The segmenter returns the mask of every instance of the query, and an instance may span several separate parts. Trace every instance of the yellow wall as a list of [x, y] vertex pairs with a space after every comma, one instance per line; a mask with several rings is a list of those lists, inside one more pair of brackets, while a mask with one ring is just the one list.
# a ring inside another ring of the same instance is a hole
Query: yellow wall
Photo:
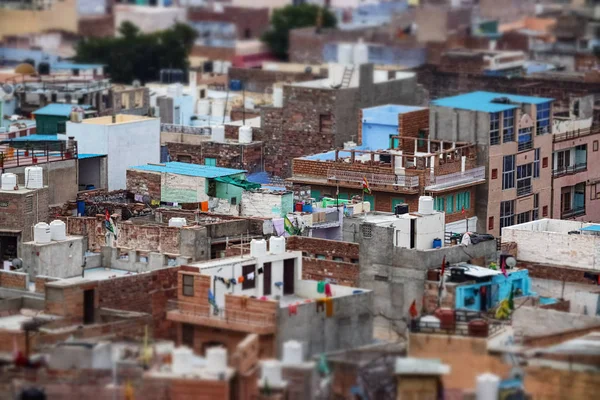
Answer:
[[12, 35], [42, 32], [51, 29], [58, 29], [70, 32], [77, 32], [78, 28], [78, 17], [76, 4], [76, 0], [65, 0], [61, 1], [55, 0], [51, 9], [39, 11], [0, 9], [0, 38], [6, 35]]

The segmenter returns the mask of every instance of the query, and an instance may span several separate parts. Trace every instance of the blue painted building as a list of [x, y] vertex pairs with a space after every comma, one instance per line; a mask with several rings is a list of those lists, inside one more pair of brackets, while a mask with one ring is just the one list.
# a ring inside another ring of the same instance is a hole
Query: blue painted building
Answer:
[[466, 309], [476, 311], [486, 311], [496, 306], [503, 300], [508, 298], [512, 287], [515, 298], [523, 296], [533, 296], [537, 294], [531, 291], [531, 280], [526, 269], [520, 270], [508, 271], [508, 276], [506, 277], [499, 271], [468, 265], [464, 265], [467, 269], [464, 274], [468, 277], [473, 279], [468, 283], [460, 284], [456, 284], [455, 293], [455, 309]]

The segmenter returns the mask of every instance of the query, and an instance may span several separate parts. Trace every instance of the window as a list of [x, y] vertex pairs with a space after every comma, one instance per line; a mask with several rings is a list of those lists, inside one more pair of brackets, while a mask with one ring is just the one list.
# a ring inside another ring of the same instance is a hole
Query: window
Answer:
[[444, 198], [442, 197], [437, 197], [435, 200], [435, 210], [441, 212], [445, 211], [444, 210]]
[[542, 217], [547, 217], [548, 215], [548, 206], [543, 206], [542, 211]]
[[323, 133], [331, 133], [332, 121], [332, 116], [329, 114], [324, 115], [322, 114], [319, 119], [320, 132]]
[[212, 158], [206, 157], [205, 160], [204, 164], [207, 166], [216, 166], [216, 158]]
[[351, 261], [352, 264], [359, 264], [359, 259], [356, 259], [352, 258]]
[[129, 109], [129, 93], [122, 93], [121, 96], [121, 109]]
[[501, 202], [500, 211], [500, 230], [504, 227], [510, 226], [514, 225], [515, 220], [514, 211], [514, 200], [507, 201]]
[[185, 296], [194, 296], [194, 276], [192, 275], [183, 275], [182, 278], [183, 279], [182, 294]]
[[[244, 277], [244, 281], [242, 283], [242, 290], [253, 289], [256, 287], [256, 276], [255, 269], [256, 271], [255, 265], [245, 265], [243, 266], [242, 267], [242, 276]], [[249, 274], [254, 274], [252, 277], [255, 279], [249, 279]]]
[[508, 156], [504, 156], [503, 169], [503, 181], [502, 188], [503, 190], [510, 189], [515, 187], [515, 155], [510, 155]]
[[490, 113], [490, 145], [495, 145], [500, 144], [499, 122], [499, 113]]
[[590, 190], [590, 200], [593, 200], [600, 199], [600, 183], [597, 182], [597, 183], [592, 184], [589, 186]]
[[237, 206], [237, 198], [235, 197], [231, 197], [230, 200], [230, 204], [235, 206], [236, 204]]
[[470, 193], [471, 192], [467, 191], [466, 192], [458, 193], [456, 196], [456, 211], [460, 213], [463, 209], [468, 210], [470, 207]]
[[246, 39], [250, 39], [252, 37], [251, 32], [252, 31], [248, 28], [247, 27], [244, 31], [244, 38]]
[[191, 156], [189, 155], [178, 155], [177, 158], [178, 161], [184, 163], [191, 163]]
[[62, 122], [57, 122], [57, 133], [62, 134], [66, 133], [66, 122], [64, 121], [60, 121]]
[[514, 141], [514, 110], [505, 110], [503, 113], [503, 142], [505, 143]]
[[318, 259], [324, 259], [322, 260], [326, 259], [326, 256], [322, 254], [317, 254], [314, 256]]
[[542, 166], [543, 168], [547, 168], [548, 166], [548, 157], [544, 157], [542, 160]]
[[421, 130], [419, 130], [418, 136], [419, 138], [418, 143], [418, 147], [421, 148], [425, 146], [425, 140], [426, 135], [425, 131]]
[[546, 134], [550, 132], [550, 115], [551, 103], [547, 103], [537, 104], [537, 135]]
[[496, 169], [492, 169], [491, 178], [492, 179], [497, 179], [498, 175], [498, 170]]
[[597, 140], [593, 141], [593, 150], [594, 152], [598, 151], [599, 146], [599, 142], [600, 141]]
[[450, 196], [446, 196], [446, 213], [449, 214], [453, 213], [454, 211], [454, 196], [452, 195], [448, 195]]
[[533, 145], [532, 134], [532, 129], [530, 126], [529, 128], [525, 128], [519, 129], [518, 134], [518, 151], [522, 151], [531, 149]]
[[143, 96], [144, 92], [141, 90], [136, 90], [134, 93], [135, 102], [135, 106], [137, 107], [141, 107], [143, 102]]
[[363, 224], [362, 227], [362, 234], [363, 238], [372, 238], [372, 227], [371, 225]]
[[344, 261], [343, 257], [335, 256], [333, 257], [333, 261], [339, 262], [343, 262]]
[[517, 215], [517, 224], [520, 224], [525, 223], [530, 221], [530, 213], [529, 211], [527, 212], [521, 213]]
[[575, 118], [579, 118], [580, 114], [580, 102], [579, 100], [575, 100], [573, 104], [573, 114]]
[[534, 194], [534, 204], [532, 214], [532, 220], [537, 220], [539, 217], [539, 194]]
[[539, 178], [540, 176], [540, 154], [541, 150], [542, 149], [538, 148], [536, 149], [535, 150], [534, 164], [533, 171], [533, 177], [535, 178]]
[[530, 194], [532, 187], [532, 183], [531, 178], [532, 180], [533, 162], [528, 164], [522, 165], [517, 167], [517, 194], [518, 196]]
[[488, 230], [490, 230], [490, 231], [494, 229], [494, 217], [492, 216], [488, 218]]

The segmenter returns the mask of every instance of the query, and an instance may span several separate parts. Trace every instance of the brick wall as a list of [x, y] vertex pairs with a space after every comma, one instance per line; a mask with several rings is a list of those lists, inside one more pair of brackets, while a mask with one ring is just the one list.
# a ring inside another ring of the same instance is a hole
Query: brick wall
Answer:
[[204, 57], [211, 60], [233, 61], [236, 55], [236, 49], [233, 47], [220, 47], [206, 46], [194, 45], [191, 52], [191, 56], [196, 57]]
[[10, 271], [6, 271], [0, 270], [0, 287], [23, 290], [28, 290], [28, 274], [19, 272]]
[[119, 223], [119, 235], [117, 241], [117, 247], [121, 247], [140, 250], [154, 251], [164, 253], [179, 254], [180, 250], [180, 228], [174, 227], [150, 225], [136, 225], [130, 222]]
[[106, 243], [104, 223], [104, 219], [103, 215], [98, 217], [58, 217], [65, 222], [67, 229], [67, 234], [70, 235], [85, 236], [87, 239], [88, 249], [94, 251], [99, 251], [101, 247], [105, 245]]
[[[423, 313], [428, 314], [432, 313], [438, 308], [437, 304], [438, 300], [439, 281], [425, 281], [425, 287], [423, 301]], [[456, 304], [455, 300], [456, 290], [456, 285], [446, 285], [446, 296], [442, 298], [441, 307], [454, 309]]]
[[244, 68], [229, 68], [228, 75], [230, 80], [240, 80], [244, 82], [245, 90], [252, 92], [259, 92], [263, 93], [268, 90], [272, 90], [273, 84], [280, 82], [284, 82], [289, 83], [307, 81], [326, 77], [326, 75], [321, 75], [318, 70], [307, 73], [305, 71], [301, 72], [285, 71], [278, 71], [258, 69]]
[[338, 169], [353, 172], [359, 172], [367, 174], [371, 173], [380, 174], [393, 174], [390, 164], [379, 163], [375, 162], [374, 164], [366, 163], [361, 163], [349, 164], [344, 162], [326, 161], [311, 160], [299, 158], [295, 158], [293, 161], [293, 175], [297, 175], [305, 177], [313, 177], [322, 178], [327, 177], [328, 171], [331, 169]]
[[176, 299], [178, 286], [177, 275], [180, 268], [175, 266], [137, 275], [126, 276], [100, 281], [98, 283], [97, 295], [99, 299], [99, 307], [148, 313], [152, 316], [154, 336], [160, 338], [174, 340], [175, 334], [172, 323], [166, 319], [167, 301]]
[[78, 33], [83, 37], [95, 37], [99, 38], [108, 36], [112, 37], [114, 34], [114, 22], [113, 15], [107, 14], [108, 15], [90, 16], [80, 16], [78, 22]]
[[[425, 109], [399, 114], [398, 117], [398, 129], [400, 137], [413, 138], [418, 138], [420, 130], [426, 130], [429, 128], [429, 109]], [[414, 140], [403, 140], [401, 143], [401, 147], [403, 151], [403, 154], [414, 154]], [[418, 148], [418, 151], [427, 151], [427, 146], [426, 141], [423, 141], [424, 145]], [[426, 139], [428, 136], [428, 131], [426, 131]]]
[[286, 249], [292, 251], [302, 251], [310, 254], [314, 257], [314, 254], [321, 254], [327, 256], [327, 259], [333, 259], [333, 257], [342, 257], [343, 261], [351, 263], [359, 258], [359, 246], [357, 243], [337, 241], [298, 236], [290, 236], [286, 242]]
[[151, 199], [160, 200], [161, 196], [161, 174], [159, 173], [149, 172], [127, 169], [126, 174], [126, 184], [127, 190], [135, 194], [139, 194], [151, 197]]
[[596, 286], [596, 283], [584, 277], [584, 271], [583, 270], [557, 266], [553, 265], [547, 265], [518, 261], [516, 267], [528, 269], [530, 278], [535, 278], [562, 281]]
[[21, 231], [21, 241], [25, 242], [33, 240], [32, 229], [30, 228], [38, 222], [48, 222], [48, 215], [49, 195], [48, 188], [44, 188], [33, 191], [24, 193], [17, 193], [6, 191], [0, 192], [0, 203], [3, 207], [0, 207], [0, 224], [3, 229], [16, 230]]
[[244, 7], [224, 6], [224, 12], [213, 11], [209, 8], [201, 7], [193, 7], [188, 9], [188, 20], [191, 22], [207, 22], [211, 21], [218, 22], [229, 22], [235, 25], [238, 39], [246, 39], [259, 38], [269, 25], [269, 8], [250, 8]]
[[[232, 108], [230, 114], [230, 121], [241, 121], [246, 120], [257, 117], [260, 117], [260, 108], [251, 109], [237, 108]], [[260, 70], [254, 70], [257, 71], [262, 71]], [[226, 133], [226, 137], [228, 137], [227, 135]], [[257, 128], [252, 128], [255, 129]]]
[[[218, 167], [248, 170], [248, 174], [262, 170], [262, 142], [256, 142], [249, 144], [225, 143], [207, 142], [196, 145], [180, 143], [167, 142], [167, 148], [172, 161], [177, 161], [179, 156], [183, 155], [191, 157], [191, 163], [204, 165], [206, 158], [215, 158]], [[129, 170], [128, 172], [128, 189], [129, 187]]]
[[556, 368], [540, 367], [530, 366], [525, 369], [524, 380], [524, 387], [525, 391], [533, 400], [542, 399], [588, 399], [595, 398], [600, 390], [600, 382], [596, 373], [588, 371], [565, 370]]
[[355, 263], [320, 259], [309, 257], [303, 257], [303, 262], [302, 279], [318, 281], [328, 279], [331, 283], [344, 286], [357, 287], [359, 286], [360, 265]]
[[61, 279], [41, 275], [37, 275], [34, 280], [35, 284], [35, 292], [38, 293], [45, 293], [45, 286], [47, 282], [53, 282]]

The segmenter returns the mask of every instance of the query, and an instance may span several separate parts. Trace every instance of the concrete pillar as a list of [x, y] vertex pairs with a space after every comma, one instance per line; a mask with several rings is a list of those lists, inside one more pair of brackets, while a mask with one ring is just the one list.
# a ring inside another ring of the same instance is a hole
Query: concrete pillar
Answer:
[[414, 142], [414, 154], [418, 153], [417, 152], [418, 146], [418, 140], [415, 139]]
[[466, 156], [462, 156], [461, 159], [461, 172], [463, 172], [464, 173], [466, 169]]

